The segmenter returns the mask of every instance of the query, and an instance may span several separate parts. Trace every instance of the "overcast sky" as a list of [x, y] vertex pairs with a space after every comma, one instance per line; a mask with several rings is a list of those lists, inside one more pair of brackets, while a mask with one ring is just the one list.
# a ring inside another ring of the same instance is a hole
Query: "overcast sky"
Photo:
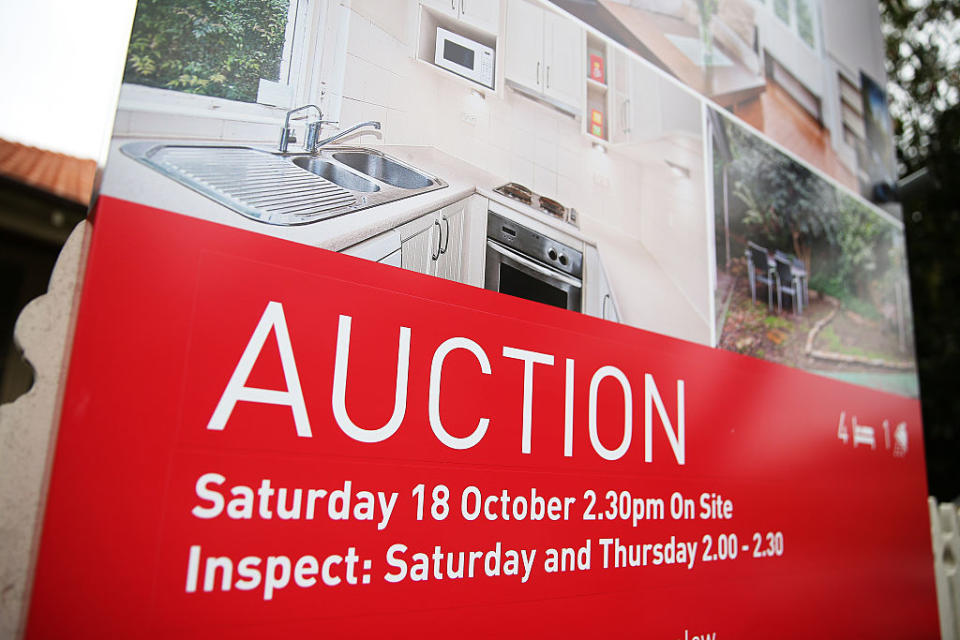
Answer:
[[116, 107], [116, 101], [135, 4], [135, 0], [0, 0], [0, 131], [0, 137], [46, 149], [86, 158], [100, 159]]

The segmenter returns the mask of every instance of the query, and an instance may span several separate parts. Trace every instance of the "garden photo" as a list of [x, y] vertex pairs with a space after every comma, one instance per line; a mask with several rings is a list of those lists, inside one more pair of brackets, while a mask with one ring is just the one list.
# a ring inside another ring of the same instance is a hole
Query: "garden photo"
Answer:
[[716, 332], [718, 347], [855, 383], [913, 396], [918, 394], [903, 226], [899, 220], [844, 190], [717, 111], [709, 111], [713, 168], [716, 272], [715, 285]]

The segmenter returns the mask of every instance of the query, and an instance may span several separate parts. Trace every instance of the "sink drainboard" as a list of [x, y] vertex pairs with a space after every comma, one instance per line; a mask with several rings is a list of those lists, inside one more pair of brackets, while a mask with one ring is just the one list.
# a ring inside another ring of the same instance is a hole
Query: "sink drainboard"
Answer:
[[166, 146], [159, 148], [145, 159], [160, 170], [203, 191], [210, 197], [232, 208], [241, 210], [246, 216], [272, 224], [302, 224], [320, 219], [337, 210], [352, 206], [358, 201], [354, 194], [312, 173], [303, 170], [284, 158], [250, 148], [210, 148]]

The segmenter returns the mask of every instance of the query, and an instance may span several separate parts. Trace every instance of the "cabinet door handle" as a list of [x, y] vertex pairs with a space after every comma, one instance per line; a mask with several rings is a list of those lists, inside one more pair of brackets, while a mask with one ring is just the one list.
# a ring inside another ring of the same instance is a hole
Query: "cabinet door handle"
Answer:
[[451, 0], [451, 9], [454, 11], [456, 11], [456, 0]]
[[536, 75], [536, 84], [539, 85], [541, 84], [540, 77], [540, 69], [541, 65], [540, 61], [537, 62]]
[[624, 101], [624, 133], [629, 134], [631, 130], [630, 123], [630, 115], [629, 110], [631, 101], [629, 98]]
[[545, 78], [546, 82], [546, 88], [550, 88], [549, 75], [550, 69], [550, 65], [547, 65], [546, 68]]
[[441, 240], [442, 232], [442, 227], [439, 220], [434, 220], [434, 223], [440, 230], [437, 237], [437, 246], [436, 251], [432, 253], [432, 260], [434, 261], [438, 260], [438, 259], [441, 254], [441, 246], [442, 238]]
[[610, 294], [605, 294], [603, 298], [602, 304], [601, 317], [603, 319], [607, 319], [607, 301], [611, 298]]
[[449, 234], [450, 236], [449, 227], [449, 218], [442, 218], [445, 224], [446, 230], [446, 234], [443, 243], [443, 247], [440, 254], [444, 254], [447, 252], [449, 241]]

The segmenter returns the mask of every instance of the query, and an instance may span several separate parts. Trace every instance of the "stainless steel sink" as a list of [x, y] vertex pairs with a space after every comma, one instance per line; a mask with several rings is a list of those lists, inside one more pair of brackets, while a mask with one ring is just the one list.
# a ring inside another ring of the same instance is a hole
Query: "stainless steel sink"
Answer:
[[407, 189], [419, 189], [430, 185], [430, 178], [382, 155], [353, 151], [351, 152], [340, 152], [332, 154], [334, 159], [366, 175], [396, 187]]
[[351, 191], [368, 192], [377, 192], [381, 188], [374, 182], [345, 169], [341, 166], [313, 156], [300, 156], [293, 159], [293, 163], [297, 166]]
[[327, 147], [315, 154], [279, 152], [245, 146], [180, 145], [154, 142], [135, 142], [122, 146], [121, 151], [132, 158], [248, 218], [273, 225], [295, 225], [306, 224], [365, 209], [445, 187], [446, 182], [373, 149], [361, 147]]

